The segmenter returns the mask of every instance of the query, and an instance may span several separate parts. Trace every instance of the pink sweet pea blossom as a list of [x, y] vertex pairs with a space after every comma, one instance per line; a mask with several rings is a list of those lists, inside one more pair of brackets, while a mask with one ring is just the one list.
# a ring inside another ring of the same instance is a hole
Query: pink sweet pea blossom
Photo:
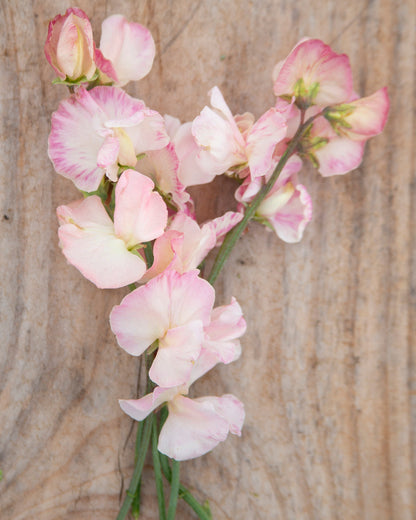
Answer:
[[[285, 242], [294, 243], [301, 240], [305, 228], [312, 218], [312, 201], [305, 187], [297, 182], [297, 173], [303, 164], [298, 156], [292, 156], [283, 169], [273, 187], [257, 209], [256, 214], [257, 219], [266, 220], [280, 238]], [[248, 176], [236, 192], [236, 199], [245, 203], [251, 202], [270, 177], [274, 168], [272, 168], [264, 178], [257, 178], [252, 182]], [[279, 158], [275, 157], [275, 165]]]
[[100, 47], [101, 48], [96, 50], [95, 57], [98, 68], [111, 80], [115, 81], [115, 85], [120, 87], [133, 80], [139, 80], [148, 74], [152, 66], [155, 54], [155, 45], [151, 34], [148, 29], [137, 23], [130, 23], [121, 15], [113, 15], [103, 20]]
[[[362, 160], [365, 144], [369, 138], [379, 134], [383, 130], [386, 123], [389, 109], [389, 100], [386, 86], [367, 97], [359, 98], [355, 93], [351, 100], [341, 104], [330, 106], [323, 110], [316, 106], [309, 107], [305, 113], [305, 120], [313, 116], [318, 116], [313, 122], [310, 130], [303, 139], [301, 143], [301, 155], [310, 159], [323, 176], [339, 175], [344, 174], [358, 167]], [[293, 137], [300, 123], [300, 110], [293, 105], [288, 120], [288, 138]], [[280, 100], [278, 105], [282, 108], [284, 101]]]
[[137, 155], [150, 150], [160, 149], [168, 144], [169, 138], [166, 132], [163, 118], [155, 111], [148, 109], [142, 101], [132, 98], [120, 89], [113, 87], [97, 87], [89, 91], [80, 87], [77, 92], [68, 99], [61, 102], [58, 109], [52, 116], [52, 127], [49, 139], [49, 155], [57, 172], [67, 178], [71, 179], [79, 189], [89, 192], [97, 190], [104, 175], [113, 181], [117, 180], [119, 165], [134, 167], [137, 162]]
[[141, 421], [161, 404], [167, 403], [169, 415], [161, 430], [158, 445], [158, 450], [168, 456], [179, 461], [191, 459], [205, 454], [213, 449], [221, 442], [225, 440], [229, 432], [240, 436], [245, 416], [244, 406], [237, 398], [230, 394], [219, 397], [210, 396], [194, 399], [183, 396], [188, 392], [187, 384], [181, 387], [167, 388], [156, 387], [153, 393], [136, 400], [119, 400], [122, 410], [135, 420]]
[[301, 108], [306, 108], [313, 104], [322, 107], [344, 102], [352, 97], [352, 75], [348, 56], [336, 54], [328, 45], [317, 39], [305, 39], [298, 43], [292, 50], [286, 59], [276, 65], [273, 75], [274, 83], [274, 92], [276, 96], [285, 96], [289, 98], [295, 96], [297, 105]]
[[158, 339], [158, 352], [148, 374], [156, 384], [165, 387], [177, 386], [188, 381], [192, 368], [200, 353], [204, 338], [204, 327], [209, 324], [215, 297], [214, 289], [208, 282], [198, 277], [198, 271], [192, 271], [182, 274], [169, 270], [127, 295], [119, 305], [113, 308], [110, 317], [111, 327], [117, 338], [119, 345], [132, 355], [140, 355], [154, 342]]
[[184, 384], [168, 388], [158, 387], [151, 393], [138, 400], [120, 400], [120, 407], [135, 420], [141, 421], [162, 404], [167, 403], [169, 414], [160, 434], [158, 446], [159, 451], [177, 460], [185, 460], [197, 457], [210, 451], [220, 442], [225, 440], [229, 432], [240, 436], [245, 414], [243, 404], [231, 394], [220, 397], [205, 397], [192, 400], [186, 397], [191, 384], [215, 366], [218, 362], [229, 363], [239, 358], [241, 349], [238, 339], [246, 331], [246, 324], [239, 305], [233, 297], [231, 304], [219, 307], [213, 310], [210, 323], [205, 329], [205, 339], [201, 353], [191, 369], [188, 379]]
[[182, 273], [192, 270], [198, 267], [208, 254], [220, 242], [227, 232], [235, 226], [244, 216], [240, 213], [230, 211], [222, 216], [207, 222], [200, 227], [196, 221], [184, 212], [179, 212], [174, 216], [165, 233], [155, 241], [153, 253], [154, 253], [154, 262], [152, 266], [144, 275], [143, 280], [149, 280], [161, 273], [167, 268], [176, 270], [177, 272]]
[[114, 225], [98, 196], [92, 196], [66, 206], [61, 206], [56, 210], [60, 223], [59, 234], [60, 244], [67, 260], [81, 271], [84, 276], [100, 288], [115, 288], [124, 286], [139, 280], [146, 270], [146, 262], [136, 253], [143, 243], [158, 237], [163, 233], [167, 220], [167, 208], [160, 195], [153, 191], [154, 183], [145, 176], [133, 170], [125, 170], [116, 186], [115, 201]]
[[94, 46], [92, 30], [90, 22], [86, 14], [80, 8], [69, 8], [64, 15], [57, 15], [49, 24], [48, 33], [44, 49], [45, 55], [48, 61], [54, 69], [60, 79], [76, 80], [83, 76], [89, 81], [94, 75], [96, 70], [96, 66], [94, 60]]
[[192, 124], [192, 133], [198, 146], [205, 152], [216, 165], [214, 173], [218, 174], [236, 167], [241, 168], [248, 165], [252, 178], [259, 177], [269, 170], [272, 160], [272, 155], [276, 144], [285, 137], [287, 127], [285, 118], [276, 108], [272, 108], [262, 115], [258, 121], [247, 128], [247, 124], [242, 126], [242, 132], [225, 101], [218, 87], [214, 87], [210, 92], [212, 108], [206, 106]]

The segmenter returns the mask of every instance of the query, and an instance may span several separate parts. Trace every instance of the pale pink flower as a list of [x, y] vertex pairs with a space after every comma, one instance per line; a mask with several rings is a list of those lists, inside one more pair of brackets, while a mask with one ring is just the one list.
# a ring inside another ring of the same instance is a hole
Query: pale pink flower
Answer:
[[[321, 114], [313, 121], [312, 128], [303, 139], [301, 145], [301, 153], [303, 157], [309, 158], [323, 176], [339, 175], [344, 174], [358, 167], [362, 161], [366, 140], [382, 132], [386, 123], [389, 109], [389, 100], [386, 87], [367, 97], [359, 98], [355, 93], [350, 100], [340, 104], [332, 106], [322, 110], [317, 106], [313, 106], [306, 110], [305, 119]], [[288, 122], [288, 138], [293, 137], [300, 123], [300, 110], [293, 105]]]
[[352, 75], [348, 56], [335, 53], [328, 45], [317, 39], [304, 39], [295, 46], [286, 59], [277, 64], [273, 72], [274, 86], [274, 92], [276, 96], [286, 96], [290, 98], [295, 95], [297, 105], [301, 108], [306, 108], [313, 104], [322, 107], [344, 102], [352, 97]]
[[126, 170], [121, 176], [116, 186], [114, 222], [109, 217], [99, 197], [93, 196], [66, 206], [61, 206], [56, 210], [60, 223], [59, 234], [60, 244], [67, 260], [80, 270], [82, 274], [100, 288], [115, 288], [124, 286], [139, 280], [146, 271], [146, 262], [137, 254], [143, 243], [155, 239], [163, 233], [167, 220], [167, 211], [165, 203], [159, 194], [153, 191], [154, 183], [145, 176], [133, 170]]
[[52, 127], [49, 139], [49, 155], [57, 172], [67, 178], [71, 179], [80, 190], [89, 192], [97, 190], [104, 175], [114, 182], [117, 180], [119, 165], [134, 167], [137, 162], [137, 155], [147, 151], [160, 149], [168, 144], [169, 138], [166, 132], [163, 118], [155, 111], [148, 109], [142, 101], [130, 97], [123, 91], [114, 87], [97, 87], [89, 91], [81, 88], [67, 100], [62, 101], [58, 109], [52, 116]]
[[44, 48], [45, 55], [48, 61], [54, 69], [60, 79], [76, 80], [84, 76], [86, 80], [90, 80], [94, 75], [96, 70], [96, 66], [94, 60], [94, 46], [92, 30], [90, 22], [85, 12], [78, 8], [69, 8], [64, 15], [57, 15], [49, 24], [48, 33]]
[[[305, 155], [312, 159], [322, 176], [341, 175], [355, 169], [361, 164], [363, 156], [365, 144], [368, 139], [382, 132], [386, 123], [389, 109], [389, 100], [386, 87], [367, 97], [359, 98], [354, 94], [354, 99], [340, 105], [336, 105], [324, 110], [323, 115], [314, 120], [312, 128], [302, 144]], [[317, 107], [313, 107], [306, 112], [306, 118], [313, 114]]]
[[137, 400], [119, 400], [122, 410], [134, 419], [140, 421], [146, 418], [151, 412], [164, 403], [167, 403], [169, 414], [160, 433], [158, 445], [158, 450], [168, 456], [179, 461], [191, 459], [206, 454], [227, 438], [229, 432], [236, 435], [241, 436], [241, 431], [245, 417], [244, 406], [237, 398], [230, 394], [219, 397], [210, 396], [194, 399], [183, 396], [188, 393], [188, 387], [185, 385], [168, 389], [157, 387], [153, 392]]
[[98, 68], [111, 80], [115, 82], [115, 85], [120, 87], [133, 80], [139, 80], [148, 74], [152, 66], [155, 54], [155, 43], [149, 30], [143, 26], [137, 23], [130, 23], [121, 15], [113, 15], [103, 20], [102, 29], [99, 51], [97, 48], [95, 57]]
[[188, 381], [192, 368], [200, 353], [204, 338], [204, 327], [209, 324], [215, 297], [214, 289], [208, 282], [198, 277], [198, 271], [192, 271], [182, 274], [168, 270], [126, 296], [120, 304], [113, 308], [110, 317], [111, 327], [117, 338], [119, 345], [129, 353], [138, 356], [158, 339], [157, 354], [149, 372], [150, 378], [157, 384], [164, 387], [177, 386]]
[[[303, 164], [298, 156], [292, 156], [283, 169], [271, 190], [256, 210], [256, 217], [267, 221], [281, 240], [290, 243], [300, 242], [305, 228], [312, 218], [312, 201], [305, 187], [297, 181], [297, 173]], [[264, 178], [258, 178], [252, 181], [248, 176], [236, 192], [236, 198], [241, 202], [248, 203], [252, 201], [265, 183], [269, 180], [274, 168], [273, 166]], [[273, 164], [277, 164], [279, 158], [275, 156]]]
[[155, 241], [153, 250], [154, 256], [154, 263], [144, 276], [142, 280], [149, 280], [161, 273], [167, 268], [176, 270], [177, 272], [182, 273], [192, 270], [198, 267], [212, 249], [221, 242], [226, 233], [236, 225], [244, 217], [241, 213], [229, 211], [222, 216], [207, 222], [200, 227], [196, 221], [184, 212], [179, 212], [174, 216], [165, 233]]
[[239, 120], [242, 132], [239, 127], [217, 86], [210, 91], [212, 109], [206, 106], [192, 124], [192, 133], [198, 146], [216, 163], [216, 169], [212, 171], [217, 174], [236, 167], [243, 168], [248, 165], [252, 178], [264, 175], [269, 169], [272, 162], [272, 157], [275, 145], [285, 137], [287, 128], [284, 116], [277, 109], [272, 108], [262, 115], [258, 121], [253, 124], [249, 121], [241, 122], [241, 115]]

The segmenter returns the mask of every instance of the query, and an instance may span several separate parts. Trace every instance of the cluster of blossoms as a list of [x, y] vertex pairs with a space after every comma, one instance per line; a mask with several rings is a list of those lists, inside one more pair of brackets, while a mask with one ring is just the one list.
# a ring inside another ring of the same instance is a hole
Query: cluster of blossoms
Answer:
[[[233, 297], [229, 304], [214, 308], [215, 292], [210, 282], [202, 278], [199, 268], [210, 251], [227, 239], [240, 224], [243, 230], [249, 218], [260, 222], [286, 242], [299, 242], [312, 216], [312, 202], [305, 186], [297, 180], [304, 161], [310, 161], [323, 176], [344, 174], [360, 165], [366, 140], [382, 131], [390, 107], [385, 87], [368, 97], [360, 98], [353, 89], [349, 57], [337, 54], [319, 39], [306, 39], [298, 43], [286, 59], [276, 65], [273, 75], [276, 104], [257, 119], [250, 113], [233, 116], [218, 86], [210, 90], [210, 102], [192, 122], [181, 123], [177, 118], [161, 114], [119, 89], [129, 81], [141, 79], [150, 71], [156, 50], [150, 32], [139, 24], [127, 22], [120, 14], [104, 20], [99, 50], [94, 44], [90, 22], [83, 11], [73, 8], [51, 21], [44, 53], [58, 76], [57, 82], [69, 85], [71, 93], [53, 114], [48, 153], [57, 172], [72, 181], [85, 198], [58, 208], [60, 246], [67, 260], [99, 288], [135, 287], [111, 312], [110, 323], [120, 346], [134, 357], [146, 352], [152, 361], [148, 374], [154, 391], [139, 399], [120, 400], [121, 409], [139, 422], [165, 404], [169, 414], [161, 429], [158, 444], [159, 451], [176, 460], [190, 459], [208, 452], [231, 433], [240, 435], [244, 419], [244, 405], [234, 396], [187, 398], [190, 385], [219, 363], [229, 364], [240, 356], [240, 338], [247, 328], [240, 306]], [[196, 222], [193, 201], [186, 188], [207, 183], [223, 173], [236, 181], [236, 209], [201, 225]]]

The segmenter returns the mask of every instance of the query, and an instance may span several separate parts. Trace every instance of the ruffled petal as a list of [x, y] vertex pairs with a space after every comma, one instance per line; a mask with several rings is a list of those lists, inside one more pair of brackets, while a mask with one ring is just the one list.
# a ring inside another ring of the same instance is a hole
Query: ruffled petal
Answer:
[[162, 404], [174, 398], [178, 394], [178, 390], [174, 388], [167, 389], [158, 387], [154, 389], [153, 393], [145, 395], [145, 396], [139, 399], [119, 400], [120, 406], [125, 413], [137, 421], [142, 421], [153, 411]]
[[124, 242], [115, 236], [112, 222], [98, 197], [93, 196], [73, 205], [59, 207], [57, 211], [61, 225], [58, 233], [63, 253], [69, 262], [73, 265], [88, 279], [100, 288], [115, 288], [122, 287], [139, 280], [145, 271], [146, 265], [143, 259], [129, 252], [126, 248]]
[[337, 137], [332, 139], [324, 146], [314, 152], [319, 162], [318, 171], [325, 177], [333, 175], [342, 175], [357, 168], [361, 164], [364, 152], [365, 141], [354, 141], [348, 138], [339, 138]]
[[246, 150], [250, 172], [252, 179], [266, 174], [271, 169], [273, 152], [277, 143], [286, 137], [287, 125], [285, 118], [274, 107], [265, 113], [252, 127], [247, 136], [247, 145]]
[[209, 350], [215, 353], [220, 361], [227, 364], [238, 359], [241, 353], [240, 343], [238, 339], [245, 333], [247, 326], [240, 306], [235, 298], [233, 297], [230, 304], [218, 307], [213, 310], [210, 323], [205, 329], [205, 339], [203, 345], [204, 349]]
[[284, 187], [274, 193], [274, 197], [282, 197], [278, 204], [278, 208], [272, 213], [268, 211], [271, 207], [259, 205], [258, 214], [263, 216], [270, 222], [279, 238], [286, 242], [291, 243], [299, 242], [303, 235], [304, 229], [312, 217], [312, 201], [305, 187], [299, 184], [294, 187], [291, 183], [287, 183]]
[[178, 176], [181, 183], [185, 186], [191, 186], [205, 184], [210, 182], [219, 174], [224, 173], [223, 165], [219, 163], [205, 150], [200, 147], [192, 133], [192, 123], [185, 123], [179, 128], [175, 134], [173, 141], [179, 160], [179, 165]]
[[114, 216], [114, 224], [116, 235], [124, 240], [128, 247], [132, 247], [138, 244], [152, 240], [163, 234], [165, 228], [167, 223], [168, 214], [166, 206], [161, 196], [157, 193], [153, 191], [154, 185], [151, 179], [140, 173], [133, 170], [126, 170], [121, 176], [116, 187], [116, 200]]
[[159, 342], [159, 347], [155, 358], [149, 372], [149, 377], [158, 385], [164, 387], [171, 387], [181, 385], [187, 383], [193, 366], [199, 355], [204, 335], [202, 322], [195, 321], [179, 327], [169, 329], [165, 335]]
[[386, 86], [367, 97], [361, 98], [348, 104], [354, 107], [352, 114], [346, 117], [346, 121], [352, 128], [346, 129], [345, 133], [353, 139], [366, 139], [382, 132], [386, 123], [390, 105]]
[[86, 191], [94, 191], [98, 188], [105, 171], [97, 165], [97, 158], [105, 138], [96, 131], [105, 124], [106, 115], [97, 104], [89, 92], [80, 87], [75, 95], [61, 102], [57, 111], [52, 114], [52, 127], [48, 142], [49, 146], [48, 150], [49, 156], [57, 172], [73, 181], [78, 189]]
[[119, 345], [132, 355], [139, 355], [157, 339], [163, 338], [168, 329], [179, 327], [193, 321], [201, 321], [205, 327], [209, 322], [215, 296], [214, 290], [209, 283], [198, 277], [198, 271], [191, 271], [182, 275], [174, 271], [166, 271], [126, 296], [119, 306], [114, 307], [110, 316], [111, 327], [117, 338]]
[[155, 45], [153, 39], [149, 30], [138, 23], [130, 23], [121, 15], [114, 15], [105, 19], [102, 25], [102, 31], [100, 43], [100, 49], [105, 58], [110, 60], [117, 77], [115, 78], [118, 86], [122, 86], [133, 80], [139, 80], [148, 74], [152, 66], [155, 54]]
[[154, 261], [150, 269], [148, 269], [141, 281], [146, 282], [162, 273], [164, 271], [168, 269], [175, 270], [180, 273], [183, 273], [184, 271], [180, 254], [184, 238], [183, 234], [172, 230], [168, 230], [161, 236], [154, 241], [153, 251]]
[[340, 55], [335, 53], [329, 46], [316, 39], [307, 39], [302, 41], [294, 47], [289, 55], [275, 72], [274, 94], [278, 96], [288, 95], [292, 96], [295, 92], [296, 85], [299, 80], [303, 80], [307, 99], [311, 94], [311, 102], [323, 107], [344, 102], [350, 99], [352, 92], [352, 75], [348, 57], [344, 54]]
[[244, 411], [242, 403], [232, 396], [214, 397], [209, 397], [193, 400], [179, 395], [168, 403], [169, 414], [160, 434], [158, 446], [159, 451], [174, 459], [179, 461], [191, 459], [202, 455], [210, 451], [227, 437], [229, 430], [239, 436], [244, 418]]

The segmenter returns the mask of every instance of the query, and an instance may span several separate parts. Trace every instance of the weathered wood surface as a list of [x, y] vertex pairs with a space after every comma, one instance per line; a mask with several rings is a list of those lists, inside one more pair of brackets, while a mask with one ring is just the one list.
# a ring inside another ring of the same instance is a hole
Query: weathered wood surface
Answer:
[[[157, 43], [157, 58], [150, 76], [127, 89], [154, 108], [190, 121], [201, 110], [213, 85], [219, 85], [234, 112], [252, 111], [258, 116], [273, 103], [271, 71], [276, 61], [284, 57], [298, 39], [306, 35], [320, 38], [351, 57], [357, 91], [367, 94], [388, 84], [392, 103], [391, 116], [385, 132], [368, 144], [363, 165], [349, 176], [324, 180], [309, 170], [301, 176], [314, 198], [314, 217], [299, 245], [286, 245], [260, 227], [252, 226], [233, 254], [217, 285], [217, 303], [225, 303], [234, 294], [242, 304], [249, 324], [242, 359], [233, 366], [219, 369], [195, 386], [198, 395], [232, 392], [246, 401], [247, 418], [242, 439], [232, 438], [205, 457], [182, 465], [182, 479], [201, 500], [210, 500], [215, 519], [347, 520], [409, 520], [415, 517], [416, 422], [415, 337], [416, 283], [415, 244], [415, 42], [416, 7], [413, 0], [288, 1], [284, 0], [153, 0], [78, 1], [91, 17], [97, 40], [103, 18], [117, 11], [150, 27]], [[48, 20], [71, 5], [64, 0], [1, 1], [0, 41], [1, 129], [0, 254], [2, 267], [0, 377], [0, 468], [5, 476], [0, 484], [0, 519], [5, 520], [113, 520], [117, 513], [122, 480], [128, 481], [132, 471], [131, 421], [120, 411], [116, 399], [134, 397], [139, 363], [118, 348], [108, 325], [108, 313], [125, 291], [99, 291], [66, 262], [57, 246], [55, 208], [78, 197], [71, 183], [55, 174], [46, 154], [50, 115], [66, 91], [51, 85], [53, 74], [42, 55]], [[232, 186], [224, 179], [197, 192], [201, 219], [215, 216], [231, 202]], [[155, 493], [150, 466], [144, 472], [143, 519], [156, 519]], [[182, 504], [177, 519], [195, 518]]]

